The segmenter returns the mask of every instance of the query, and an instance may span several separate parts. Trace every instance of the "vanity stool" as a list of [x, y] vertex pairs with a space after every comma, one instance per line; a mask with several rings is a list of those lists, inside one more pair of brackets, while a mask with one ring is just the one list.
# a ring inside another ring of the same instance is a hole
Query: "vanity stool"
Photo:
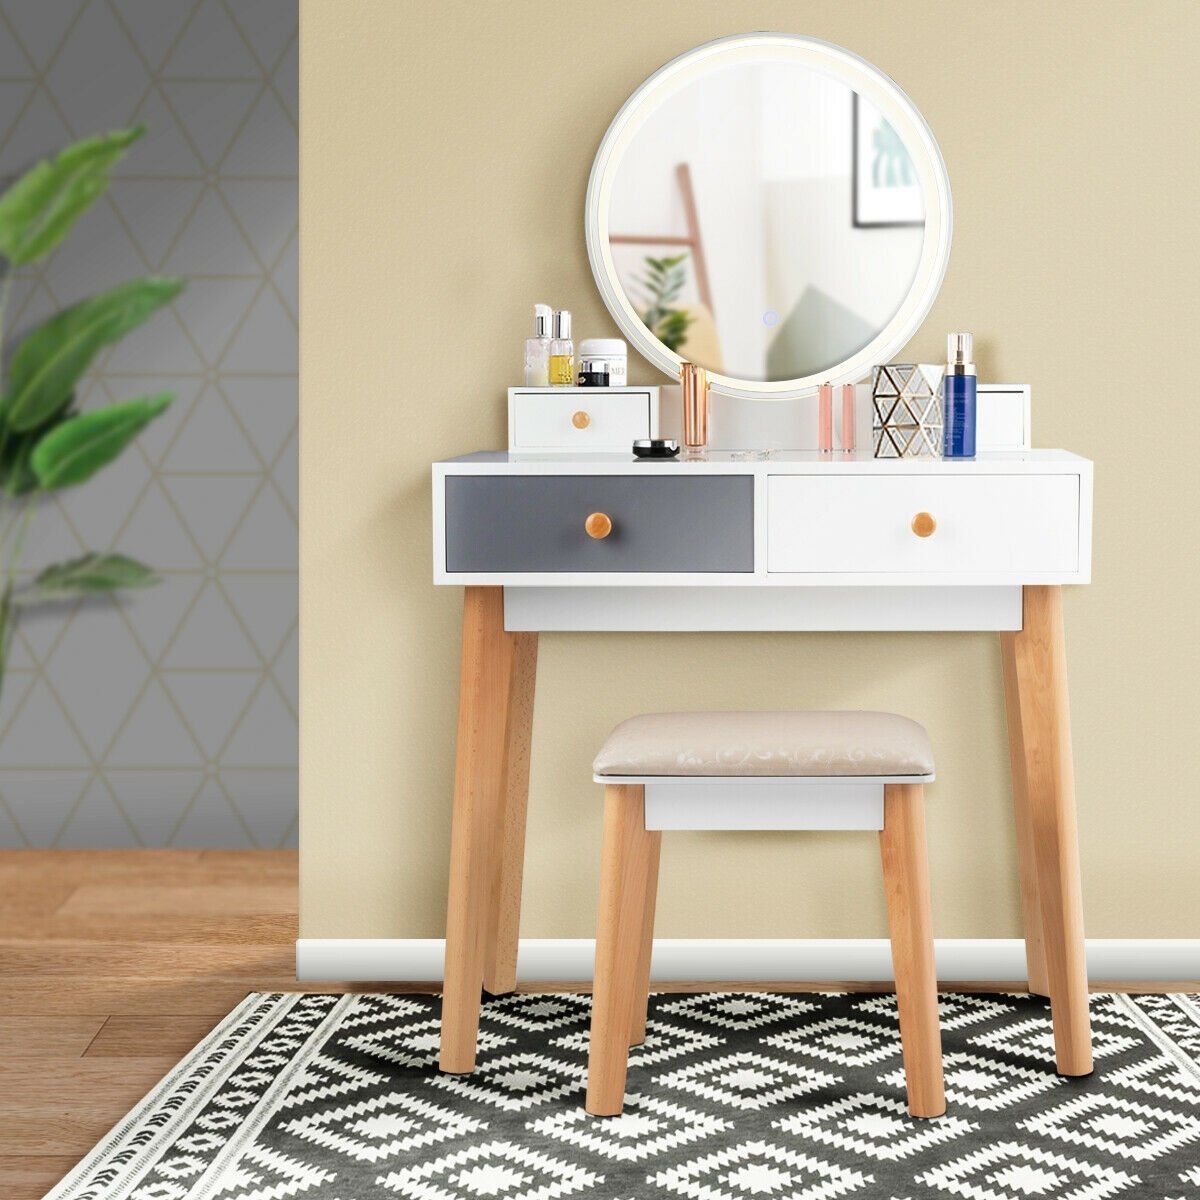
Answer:
[[663, 829], [873, 829], [879, 832], [909, 1110], [915, 1117], [937, 1117], [945, 1111], [923, 806], [923, 784], [935, 777], [932, 750], [925, 728], [907, 718], [884, 712], [701, 712], [644, 714], [618, 724], [593, 762], [594, 779], [606, 785], [600, 893], [586, 1107], [593, 1116], [617, 1115], [622, 1111], [629, 1047], [644, 1039], [661, 833]]

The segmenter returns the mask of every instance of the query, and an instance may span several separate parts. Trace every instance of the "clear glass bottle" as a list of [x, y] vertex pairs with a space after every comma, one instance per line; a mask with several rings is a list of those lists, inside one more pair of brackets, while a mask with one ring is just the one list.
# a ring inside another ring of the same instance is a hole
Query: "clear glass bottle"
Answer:
[[535, 335], [526, 340], [524, 351], [524, 384], [531, 387], [549, 385], [549, 374], [552, 308], [544, 304], [535, 304]]
[[575, 384], [575, 370], [574, 347], [571, 338], [571, 313], [566, 310], [557, 310], [553, 314], [549, 364], [549, 382], [551, 386], [571, 386]]

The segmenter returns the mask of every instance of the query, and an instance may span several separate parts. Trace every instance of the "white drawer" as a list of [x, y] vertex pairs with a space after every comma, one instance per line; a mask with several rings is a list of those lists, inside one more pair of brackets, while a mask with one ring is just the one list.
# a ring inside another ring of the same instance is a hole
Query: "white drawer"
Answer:
[[656, 436], [658, 400], [656, 387], [612, 389], [585, 388], [509, 389], [509, 449], [517, 451], [565, 450], [630, 452], [632, 441]]
[[[1044, 574], [1077, 571], [1079, 560], [1080, 476], [1072, 474], [947, 476], [911, 475], [890, 477], [849, 475], [769, 476], [767, 499], [767, 570], [776, 573], [908, 573], [1010, 576], [1014, 582]], [[932, 533], [923, 537], [914, 533], [913, 522], [918, 513], [928, 513], [936, 524]]]

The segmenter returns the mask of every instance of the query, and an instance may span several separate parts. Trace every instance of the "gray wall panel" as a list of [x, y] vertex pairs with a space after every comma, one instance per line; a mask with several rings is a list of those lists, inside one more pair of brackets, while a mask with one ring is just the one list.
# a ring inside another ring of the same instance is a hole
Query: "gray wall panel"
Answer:
[[166, 582], [147, 593], [39, 613], [22, 624], [0, 708], [0, 845], [272, 846], [296, 843], [297, 383], [297, 5], [295, 0], [161, 0], [0, 0], [0, 176], [7, 177], [79, 136], [144, 121], [151, 129], [115, 173], [112, 190], [49, 261], [17, 278], [7, 315], [10, 328], [25, 329], [65, 304], [138, 274], [179, 273], [191, 282], [174, 307], [104, 356], [80, 393], [85, 407], [162, 390], [176, 391], [176, 404], [117, 465], [37, 512], [26, 560], [29, 569], [91, 549], [117, 548], [160, 569]]

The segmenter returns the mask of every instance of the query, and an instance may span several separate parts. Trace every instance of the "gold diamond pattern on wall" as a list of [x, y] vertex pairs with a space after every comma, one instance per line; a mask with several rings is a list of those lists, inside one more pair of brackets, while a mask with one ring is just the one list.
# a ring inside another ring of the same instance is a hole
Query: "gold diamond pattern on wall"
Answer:
[[19, 332], [85, 295], [132, 276], [158, 272], [185, 275], [190, 285], [171, 309], [102, 356], [78, 393], [83, 408], [166, 389], [176, 392], [176, 402], [124, 458], [88, 484], [44, 503], [35, 519], [25, 563], [27, 571], [86, 550], [121, 549], [155, 566], [165, 582], [146, 593], [70, 605], [28, 617], [19, 630], [0, 707], [0, 846], [272, 846], [296, 843], [297, 686], [298, 56], [296, 0], [53, 0], [0, 0], [0, 171], [6, 177], [80, 136], [145, 121], [150, 131], [115, 172], [111, 191], [48, 262], [15, 280], [7, 320]]

